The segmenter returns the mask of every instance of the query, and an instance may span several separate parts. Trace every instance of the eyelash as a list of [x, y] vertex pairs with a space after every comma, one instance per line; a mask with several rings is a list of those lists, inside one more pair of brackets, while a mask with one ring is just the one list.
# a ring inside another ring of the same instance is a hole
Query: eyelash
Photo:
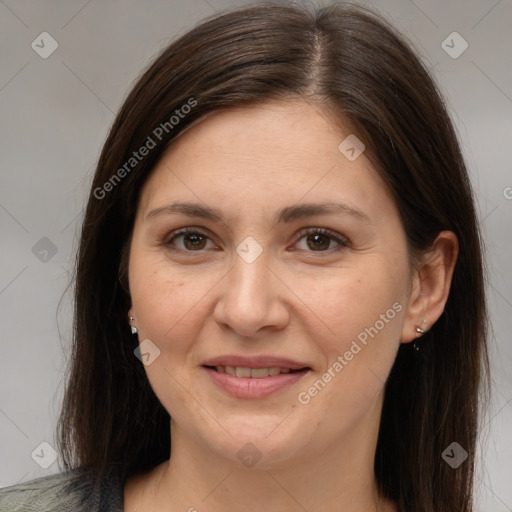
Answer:
[[[319, 234], [327, 236], [340, 245], [336, 247], [322, 251], [315, 251], [311, 250], [305, 252], [316, 253], [325, 253], [332, 254], [332, 253], [343, 249], [349, 246], [348, 240], [338, 235], [334, 232], [325, 228], [304, 228], [298, 233], [299, 241], [307, 235], [315, 234]], [[194, 251], [173, 247], [172, 242], [181, 235], [188, 234], [188, 233], [197, 234], [210, 240], [210, 237], [199, 229], [195, 228], [187, 227], [172, 233], [170, 235], [163, 244], [170, 250], [185, 253], [194, 253], [203, 254], [204, 249]]]

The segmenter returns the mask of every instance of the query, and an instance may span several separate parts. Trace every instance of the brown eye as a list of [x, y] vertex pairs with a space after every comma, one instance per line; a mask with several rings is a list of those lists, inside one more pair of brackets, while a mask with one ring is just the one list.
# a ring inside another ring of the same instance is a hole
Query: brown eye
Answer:
[[188, 233], [183, 235], [182, 234], [184, 244], [187, 249], [192, 250], [199, 249], [203, 249], [206, 243], [206, 238], [200, 234], [196, 233]]
[[321, 250], [328, 249], [331, 241], [326, 235], [320, 234], [315, 234], [311, 235], [308, 235], [307, 240], [308, 247], [313, 250]]
[[[163, 244], [167, 247], [172, 250], [187, 252], [199, 252], [206, 248], [207, 243], [210, 240], [208, 236], [196, 230], [186, 228], [175, 233]], [[179, 244], [181, 239], [181, 245]]]
[[310, 252], [327, 252], [331, 250], [338, 250], [348, 246], [348, 241], [339, 235], [329, 230], [322, 228], [311, 228], [304, 230], [300, 233], [301, 237], [299, 244], [304, 238], [306, 241], [305, 246], [298, 247], [298, 249]]

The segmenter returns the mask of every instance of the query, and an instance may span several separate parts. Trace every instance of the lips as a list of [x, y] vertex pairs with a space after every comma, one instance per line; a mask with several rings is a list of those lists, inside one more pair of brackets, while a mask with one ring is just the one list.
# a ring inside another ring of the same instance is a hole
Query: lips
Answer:
[[205, 361], [202, 366], [215, 385], [232, 396], [239, 398], [263, 398], [293, 385], [303, 378], [312, 369], [304, 363], [288, 359], [268, 356], [245, 357], [241, 356], [221, 356]]

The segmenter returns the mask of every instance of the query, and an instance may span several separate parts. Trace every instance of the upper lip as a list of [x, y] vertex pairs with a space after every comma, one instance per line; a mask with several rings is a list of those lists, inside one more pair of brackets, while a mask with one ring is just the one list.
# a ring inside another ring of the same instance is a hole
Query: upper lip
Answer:
[[310, 368], [307, 364], [289, 359], [280, 357], [262, 355], [256, 356], [223, 355], [204, 361], [203, 366], [225, 366], [254, 368], [289, 368], [293, 370], [305, 368]]

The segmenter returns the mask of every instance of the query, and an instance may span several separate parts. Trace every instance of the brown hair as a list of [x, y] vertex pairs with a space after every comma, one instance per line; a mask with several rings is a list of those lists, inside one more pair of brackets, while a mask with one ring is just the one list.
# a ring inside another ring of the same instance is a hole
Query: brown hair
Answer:
[[[121, 464], [126, 476], [148, 470], [168, 458], [170, 452], [169, 415], [154, 395], [140, 361], [133, 355], [138, 340], [128, 332], [127, 316], [130, 300], [126, 280], [128, 247], [141, 187], [168, 145], [180, 132], [210, 112], [288, 98], [306, 98], [328, 108], [339, 119], [347, 119], [366, 146], [366, 154], [385, 180], [396, 200], [412, 255], [427, 250], [441, 230], [452, 230], [459, 240], [459, 254], [445, 311], [422, 340], [419, 353], [402, 344], [387, 382], [374, 468], [381, 494], [397, 502], [398, 511], [459, 512], [472, 510], [472, 491], [479, 412], [479, 390], [488, 391], [487, 323], [481, 242], [475, 212], [473, 194], [454, 129], [433, 79], [402, 37], [375, 13], [353, 5], [334, 5], [318, 8], [267, 3], [231, 11], [205, 21], [168, 46], [143, 74], [126, 99], [113, 124], [98, 162], [84, 219], [76, 266], [73, 354], [59, 426], [59, 444], [66, 468], [85, 467], [101, 471], [114, 464]], [[454, 470], [440, 456], [454, 440], [469, 453], [469, 459]], [[149, 136], [156, 145], [139, 161], [129, 160], [147, 142]]]

